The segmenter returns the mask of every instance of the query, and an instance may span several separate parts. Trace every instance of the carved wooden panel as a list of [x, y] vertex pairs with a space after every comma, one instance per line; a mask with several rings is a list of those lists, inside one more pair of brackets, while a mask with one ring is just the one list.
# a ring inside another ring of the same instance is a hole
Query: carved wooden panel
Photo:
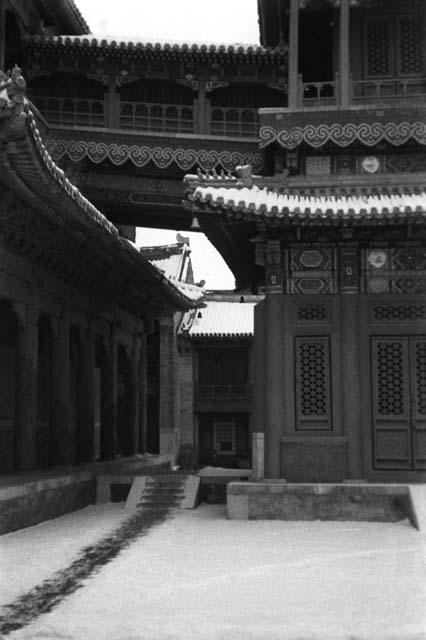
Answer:
[[399, 71], [401, 75], [420, 74], [423, 70], [423, 27], [422, 20], [417, 16], [404, 16], [399, 19], [399, 50], [400, 54], [399, 65]]
[[426, 337], [413, 338], [411, 347], [412, 369], [413, 402], [412, 405], [413, 414], [412, 418], [413, 422], [413, 465], [415, 470], [426, 469]]
[[375, 469], [407, 469], [415, 471], [426, 469], [426, 336], [412, 337], [372, 337], [372, 362], [374, 449]]
[[374, 465], [376, 469], [411, 469], [411, 447], [408, 358], [408, 340], [404, 337], [373, 337], [371, 348], [372, 370], [374, 452]]
[[297, 307], [297, 319], [300, 321], [314, 322], [318, 322], [329, 321], [329, 311], [328, 306], [323, 305], [319, 304], [302, 304]]
[[365, 38], [366, 42], [366, 71], [368, 76], [377, 76], [381, 77], [390, 75], [392, 73], [391, 64], [391, 35], [390, 30], [391, 26], [390, 21], [386, 18], [380, 19], [368, 20], [366, 27], [366, 34]]
[[383, 304], [381, 305], [374, 305], [372, 312], [372, 318], [376, 321], [386, 321], [384, 322], [393, 321], [407, 321], [426, 320], [426, 305], [408, 305]]
[[295, 337], [296, 415], [296, 430], [332, 430], [330, 368], [330, 348], [329, 337]]

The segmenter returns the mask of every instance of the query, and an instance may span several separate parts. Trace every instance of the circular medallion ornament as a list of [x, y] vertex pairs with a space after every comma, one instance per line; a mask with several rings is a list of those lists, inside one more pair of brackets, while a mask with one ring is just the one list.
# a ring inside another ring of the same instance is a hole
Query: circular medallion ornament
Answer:
[[381, 249], [374, 249], [368, 252], [368, 263], [373, 267], [379, 269], [385, 265], [387, 261], [387, 256], [385, 252]]
[[380, 166], [380, 163], [378, 158], [374, 156], [366, 156], [362, 161], [361, 165], [363, 170], [368, 173], [375, 173], [379, 170]]

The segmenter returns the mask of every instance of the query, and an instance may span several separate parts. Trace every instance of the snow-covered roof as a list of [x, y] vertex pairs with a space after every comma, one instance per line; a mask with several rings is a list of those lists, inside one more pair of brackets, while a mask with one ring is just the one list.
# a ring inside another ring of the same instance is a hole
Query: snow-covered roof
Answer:
[[225, 338], [235, 338], [252, 337], [254, 334], [254, 308], [261, 298], [252, 296], [248, 302], [242, 295], [244, 302], [240, 302], [240, 297], [236, 296], [233, 300], [205, 300], [205, 307], [202, 309], [193, 310], [186, 313], [183, 318], [178, 331], [179, 335], [186, 336], [190, 338], [204, 338], [208, 337]]
[[341, 221], [348, 220], [357, 221], [398, 219], [407, 222], [426, 219], [426, 186], [382, 189], [363, 193], [359, 191], [354, 193], [349, 190], [343, 193], [330, 193], [326, 195], [318, 193], [312, 195], [295, 192], [282, 193], [255, 185], [248, 187], [235, 187], [199, 185], [187, 198], [193, 203], [201, 205], [206, 204], [215, 209], [232, 212], [242, 212], [254, 218], [279, 219], [286, 222], [299, 221], [318, 222], [330, 220]]
[[190, 261], [189, 257], [191, 252], [188, 239], [183, 237], [178, 234], [177, 236], [179, 241], [175, 244], [143, 247], [142, 245], [139, 249], [142, 254], [146, 258], [159, 269], [164, 272], [167, 276], [180, 281], [187, 282], [186, 278]]

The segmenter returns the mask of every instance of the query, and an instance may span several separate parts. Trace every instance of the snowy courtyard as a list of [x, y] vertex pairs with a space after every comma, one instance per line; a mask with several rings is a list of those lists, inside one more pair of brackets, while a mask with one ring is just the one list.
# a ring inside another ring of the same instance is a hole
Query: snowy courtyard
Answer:
[[[142, 535], [136, 535], [113, 557], [94, 570], [64, 598], [58, 596], [48, 613], [34, 614], [28, 624], [3, 636], [11, 639], [140, 640], [208, 640], [259, 640], [370, 639], [419, 640], [426, 637], [426, 538], [406, 522], [396, 523], [228, 521], [224, 505], [201, 505], [197, 510], [175, 512], [168, 519], [155, 523]], [[0, 537], [0, 617], [9, 615], [7, 607], [29, 592], [37, 593], [52, 576], [61, 575], [84, 549], [121, 528], [129, 516], [119, 503], [89, 507], [73, 514]]]

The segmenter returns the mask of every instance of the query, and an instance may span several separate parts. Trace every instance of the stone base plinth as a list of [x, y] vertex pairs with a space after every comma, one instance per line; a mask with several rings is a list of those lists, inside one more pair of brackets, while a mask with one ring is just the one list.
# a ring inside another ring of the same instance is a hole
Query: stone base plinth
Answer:
[[371, 521], [396, 521], [409, 518], [412, 523], [417, 522], [410, 503], [408, 485], [387, 484], [383, 485], [362, 483], [364, 484], [297, 484], [271, 480], [257, 483], [247, 482], [233, 482], [227, 485], [227, 510], [229, 519], [273, 519], [293, 521], [310, 520]]

